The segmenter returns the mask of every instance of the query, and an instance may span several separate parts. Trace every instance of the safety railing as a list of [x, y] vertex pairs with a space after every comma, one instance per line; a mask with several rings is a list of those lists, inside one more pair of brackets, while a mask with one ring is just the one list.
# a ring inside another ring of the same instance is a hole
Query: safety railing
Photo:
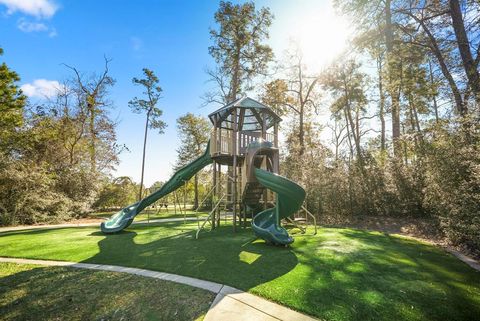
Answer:
[[210, 151], [211, 155], [222, 154], [229, 154], [229, 155], [233, 154], [232, 137], [232, 130], [225, 129], [221, 128], [217, 128], [211, 132], [211, 140]]
[[[211, 155], [216, 155], [220, 154], [233, 155], [233, 144], [232, 139], [233, 131], [230, 129], [221, 128], [217, 128], [211, 132], [211, 142], [210, 149]], [[247, 131], [238, 132], [238, 136], [236, 142], [237, 146], [237, 150], [239, 154], [244, 154], [246, 151], [246, 149], [250, 143], [263, 139], [261, 132]], [[278, 147], [278, 141], [274, 133], [266, 133], [265, 140], [269, 141], [273, 143], [274, 147]]]

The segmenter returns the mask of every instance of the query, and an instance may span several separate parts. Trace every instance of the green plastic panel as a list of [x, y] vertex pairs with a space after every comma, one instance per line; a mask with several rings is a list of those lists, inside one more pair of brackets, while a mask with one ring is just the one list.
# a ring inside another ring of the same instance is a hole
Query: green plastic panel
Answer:
[[252, 227], [256, 235], [268, 242], [277, 245], [287, 245], [295, 241], [280, 224], [281, 219], [288, 217], [298, 211], [303, 204], [306, 194], [305, 190], [301, 186], [290, 180], [277, 174], [266, 171], [262, 169], [256, 168], [255, 173], [256, 178], [262, 185], [276, 193], [276, 206], [272, 208], [263, 211], [257, 214], [252, 221]]

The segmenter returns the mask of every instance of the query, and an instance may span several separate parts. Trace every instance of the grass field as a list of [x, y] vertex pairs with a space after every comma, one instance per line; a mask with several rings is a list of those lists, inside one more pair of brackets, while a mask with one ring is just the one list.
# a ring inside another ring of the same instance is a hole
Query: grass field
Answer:
[[480, 274], [441, 249], [408, 238], [352, 229], [321, 228], [316, 236], [295, 235], [296, 240], [290, 248], [273, 247], [255, 239], [250, 229], [232, 233], [231, 226], [224, 226], [212, 232], [202, 233], [199, 240], [194, 239], [195, 223], [184, 224], [177, 222], [145, 226], [135, 226], [121, 233], [107, 236], [100, 233], [97, 228], [67, 228], [51, 230], [37, 230], [0, 233], [0, 255], [5, 256], [102, 263], [144, 268], [191, 276], [227, 284], [259, 295], [322, 319], [335, 320], [478, 320], [480, 315]]
[[192, 320], [201, 319], [206, 313], [215, 296], [210, 292], [180, 284], [121, 273], [85, 270], [63, 267], [45, 267], [34, 265], [22, 265], [7, 263], [0, 263], [0, 320], [13, 320], [129, 320]]
[[[168, 213], [165, 209], [158, 213], [158, 210], [154, 210], [148, 209], [144, 210], [139, 214], [135, 217], [135, 221], [143, 221], [161, 219], [175, 218], [194, 217], [197, 215], [200, 217], [204, 217], [208, 215], [208, 212], [200, 211], [197, 213], [194, 211], [187, 209], [185, 214], [183, 211], [181, 212], [177, 209], [176, 214], [173, 208], [169, 208]], [[107, 212], [99, 212], [90, 214], [90, 217], [95, 218], [102, 218], [106, 219], [110, 217], [117, 212], [113, 211], [109, 211]]]

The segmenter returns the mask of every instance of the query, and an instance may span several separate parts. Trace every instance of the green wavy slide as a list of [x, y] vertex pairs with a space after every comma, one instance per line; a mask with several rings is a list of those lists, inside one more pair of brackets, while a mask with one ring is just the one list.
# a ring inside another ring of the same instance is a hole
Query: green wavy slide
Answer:
[[279, 175], [259, 168], [255, 168], [255, 175], [260, 184], [273, 191], [277, 194], [276, 206], [265, 210], [257, 214], [252, 221], [252, 227], [256, 235], [268, 242], [277, 245], [286, 245], [291, 244], [294, 240], [280, 224], [281, 219], [285, 218], [293, 214], [300, 209], [304, 201], [306, 194], [304, 189], [293, 181]]
[[109, 219], [106, 221], [101, 223], [101, 230], [105, 233], [113, 233], [118, 232], [128, 227], [133, 221], [136, 215], [140, 213], [144, 209], [159, 199], [181, 187], [187, 181], [195, 175], [195, 174], [206, 166], [212, 163], [212, 160], [210, 156], [210, 142], [209, 142], [204, 153], [199, 157], [190, 163], [184, 166], [175, 172], [171, 179], [164, 184], [159, 190], [151, 194], [140, 201], [125, 208], [115, 214]]

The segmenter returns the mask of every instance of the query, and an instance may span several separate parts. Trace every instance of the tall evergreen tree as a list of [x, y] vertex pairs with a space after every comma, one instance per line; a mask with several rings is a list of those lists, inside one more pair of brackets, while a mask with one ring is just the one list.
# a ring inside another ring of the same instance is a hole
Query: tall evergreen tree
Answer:
[[[3, 151], [13, 144], [13, 137], [16, 130], [23, 124], [23, 112], [26, 102], [26, 98], [20, 89], [17, 84], [20, 78], [16, 72], [11, 70], [4, 61], [0, 66], [0, 151]], [[0, 47], [0, 56], [3, 55], [3, 49]]]
[[136, 97], [129, 101], [129, 105], [133, 112], [140, 114], [141, 113], [146, 113], [146, 119], [144, 137], [141, 173], [141, 179], [139, 191], [139, 201], [142, 197], [144, 173], [145, 159], [147, 136], [149, 128], [158, 130], [160, 134], [163, 134], [167, 125], [161, 118], [163, 111], [157, 107], [158, 102], [162, 96], [162, 89], [159, 85], [159, 79], [152, 70], [143, 67], [143, 73], [145, 78], [138, 78], [134, 77], [132, 81], [136, 85], [142, 86], [144, 90], [143, 93], [146, 98], [142, 99]]
[[216, 69], [206, 71], [215, 83], [217, 87], [215, 91], [206, 94], [207, 102], [227, 103], [236, 99], [240, 93], [248, 89], [253, 78], [258, 75], [266, 73], [268, 64], [273, 58], [272, 49], [264, 42], [269, 36], [268, 28], [271, 24], [273, 17], [268, 8], [263, 8], [256, 10], [254, 3], [233, 4], [228, 1], [221, 1], [219, 8], [215, 15], [215, 21], [218, 25], [218, 29], [211, 29], [210, 34], [214, 44], [208, 48], [217, 65]]

